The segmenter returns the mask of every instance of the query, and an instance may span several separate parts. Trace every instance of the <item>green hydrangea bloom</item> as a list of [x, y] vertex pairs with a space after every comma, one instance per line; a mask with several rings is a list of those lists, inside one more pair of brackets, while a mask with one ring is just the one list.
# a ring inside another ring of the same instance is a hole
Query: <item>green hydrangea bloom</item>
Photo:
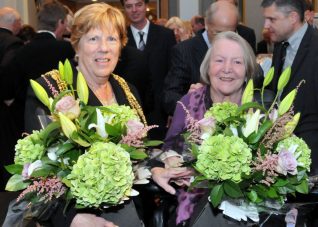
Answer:
[[18, 140], [16, 145], [15, 146], [15, 151], [16, 151], [14, 160], [15, 164], [19, 164], [23, 165], [27, 163], [31, 163], [37, 160], [41, 159], [45, 150], [45, 147], [43, 142], [41, 138], [41, 132], [37, 131], [33, 131], [33, 133], [22, 139]]
[[222, 103], [216, 103], [206, 112], [204, 116], [205, 118], [210, 117], [212, 117], [216, 119], [217, 121], [222, 123], [223, 121], [229, 117], [234, 116], [236, 116], [237, 108], [238, 110], [238, 105], [234, 103], [228, 102], [224, 102]]
[[97, 207], [102, 203], [106, 203], [110, 205], [114, 205], [119, 203], [123, 197], [129, 196], [132, 188], [134, 176], [132, 169], [132, 165], [129, 154], [122, 148], [120, 146], [113, 143], [109, 143], [95, 142], [86, 153], [80, 156], [77, 162], [73, 167], [73, 169], [67, 178], [71, 183], [70, 189], [73, 195], [77, 200], [77, 204], [82, 205], [85, 207]]
[[297, 159], [298, 164], [306, 169], [308, 170], [306, 171], [310, 171], [311, 159], [311, 151], [310, 149], [304, 140], [296, 136], [291, 136], [279, 142], [276, 149], [277, 152], [281, 150], [282, 149], [290, 149], [293, 145], [297, 145], [297, 148], [295, 152], [295, 156]]
[[[135, 110], [129, 107], [129, 106], [114, 104], [107, 106], [107, 108], [101, 108], [101, 111], [104, 117], [107, 116], [115, 115], [112, 119], [111, 123], [109, 124], [115, 125], [113, 124], [121, 123], [121, 125], [125, 125], [126, 124], [128, 120], [139, 120], [139, 118]], [[112, 111], [108, 111], [108, 109], [110, 110]]]
[[220, 134], [216, 136], [211, 136], [205, 140], [203, 142], [199, 149], [200, 149], [196, 166], [197, 170], [210, 180], [231, 180], [235, 182], [239, 182], [243, 179], [241, 177], [243, 173], [249, 175], [251, 170], [250, 165], [252, 158], [252, 154], [251, 150], [245, 142], [241, 138], [234, 136], [225, 136]]

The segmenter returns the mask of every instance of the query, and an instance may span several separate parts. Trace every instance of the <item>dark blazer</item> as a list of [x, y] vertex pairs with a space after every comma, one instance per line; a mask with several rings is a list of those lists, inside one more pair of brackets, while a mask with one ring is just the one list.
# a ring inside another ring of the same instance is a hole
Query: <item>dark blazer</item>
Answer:
[[122, 49], [120, 57], [115, 69], [114, 68], [114, 73], [121, 76], [128, 82], [136, 87], [141, 99], [143, 109], [146, 115], [150, 109], [152, 104], [150, 100], [151, 93], [150, 74], [149, 70], [147, 66], [148, 61], [145, 53], [131, 46], [126, 46]]
[[5, 55], [9, 53], [9, 52], [17, 49], [22, 46], [23, 46], [23, 44], [22, 40], [17, 37], [9, 30], [4, 28], [0, 28], [0, 41], [1, 39], [0, 46], [0, 64], [1, 62], [6, 60], [5, 57], [6, 59]]
[[241, 24], [238, 24], [237, 26], [237, 30], [238, 34], [242, 37], [249, 43], [252, 48], [255, 54], [256, 52], [256, 38], [254, 30], [248, 27]]
[[[148, 123], [151, 124], [156, 124], [160, 126], [149, 133], [151, 137], [157, 139], [163, 139], [165, 135], [166, 130], [165, 125], [166, 125], [167, 117], [164, 112], [161, 106], [162, 102], [162, 95], [164, 80], [168, 72], [170, 65], [170, 53], [172, 48], [176, 43], [175, 37], [172, 30], [166, 28], [152, 23], [150, 23], [146, 44], [144, 51], [147, 57], [148, 63], [148, 68], [150, 73], [151, 87], [151, 91], [152, 91], [149, 95], [152, 101], [149, 101], [152, 103], [151, 108], [147, 115]], [[128, 40], [128, 45], [137, 48], [137, 45], [135, 41], [130, 26], [127, 30]]]
[[268, 53], [267, 46], [267, 42], [264, 40], [263, 40], [257, 43], [257, 54], [261, 54]]
[[208, 47], [201, 33], [192, 38], [179, 43], [172, 49], [171, 58], [171, 68], [169, 71], [165, 80], [164, 97], [163, 103], [165, 111], [172, 116], [177, 102], [181, 99], [182, 96], [186, 94], [189, 89], [191, 84], [199, 82], [200, 78], [200, 71], [199, 73], [200, 66], [208, 49]]
[[[312, 150], [312, 170], [311, 174], [318, 174], [318, 100], [318, 72], [317, 68], [318, 62], [318, 31], [309, 26], [303, 38], [291, 67], [291, 77], [282, 94], [281, 99], [285, 97], [290, 91], [298, 86], [303, 79], [305, 81], [298, 90], [294, 104], [294, 109], [295, 113], [300, 112], [301, 114], [300, 120], [295, 130], [295, 134], [303, 138]], [[275, 67], [278, 63], [277, 56], [282, 45], [281, 44], [277, 44], [274, 49], [273, 58], [273, 66]], [[271, 87], [275, 92], [277, 89], [278, 77], [277, 72], [277, 68], [276, 66], [275, 75]]]

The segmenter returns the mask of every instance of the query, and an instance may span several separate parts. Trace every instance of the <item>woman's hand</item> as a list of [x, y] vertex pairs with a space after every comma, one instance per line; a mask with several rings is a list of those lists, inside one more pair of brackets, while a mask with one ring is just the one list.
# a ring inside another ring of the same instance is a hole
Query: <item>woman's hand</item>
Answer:
[[193, 173], [192, 171], [184, 167], [180, 168], [166, 168], [156, 167], [152, 169], [151, 168], [152, 176], [153, 180], [161, 187], [166, 191], [171, 194], [175, 194], [177, 192], [176, 191], [169, 183], [170, 180], [173, 179], [179, 180], [183, 178], [189, 178]]
[[111, 222], [104, 219], [105, 218], [98, 217], [95, 215], [87, 213], [80, 213], [75, 216], [71, 224], [71, 227], [89, 227], [93, 226], [98, 227], [118, 227], [118, 226]]

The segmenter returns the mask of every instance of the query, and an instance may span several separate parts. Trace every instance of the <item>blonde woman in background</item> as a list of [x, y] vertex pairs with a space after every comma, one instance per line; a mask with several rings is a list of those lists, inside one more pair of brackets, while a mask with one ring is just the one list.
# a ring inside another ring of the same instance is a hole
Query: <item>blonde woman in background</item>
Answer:
[[165, 25], [165, 27], [170, 29], [174, 31], [174, 33], [177, 43], [178, 43], [185, 40], [190, 38], [189, 33], [187, 27], [183, 21], [178, 17], [171, 17], [167, 22]]

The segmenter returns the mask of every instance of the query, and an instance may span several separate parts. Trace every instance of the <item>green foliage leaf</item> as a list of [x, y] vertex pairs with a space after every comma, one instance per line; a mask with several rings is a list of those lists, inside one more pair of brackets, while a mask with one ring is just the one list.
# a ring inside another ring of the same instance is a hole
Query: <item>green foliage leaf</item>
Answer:
[[130, 156], [132, 159], [141, 160], [142, 160], [148, 157], [146, 153], [142, 150], [139, 149], [138, 151], [137, 149], [135, 150], [131, 152], [130, 151]]
[[278, 195], [275, 189], [276, 188], [270, 187], [267, 193], [268, 197], [273, 199], [278, 198]]
[[70, 143], [63, 143], [58, 146], [58, 150], [56, 152], [57, 156], [59, 156], [74, 148], [74, 144]]
[[154, 147], [158, 146], [163, 143], [162, 141], [158, 140], [148, 140], [150, 141], [145, 141], [144, 144], [146, 147]]
[[251, 191], [247, 193], [247, 196], [251, 202], [255, 203], [258, 199], [258, 195], [257, 195], [256, 191], [252, 190]]
[[217, 207], [220, 203], [224, 194], [223, 185], [224, 184], [220, 184], [215, 186], [214, 186], [210, 194], [210, 199], [213, 206], [213, 207]]
[[289, 183], [288, 180], [280, 178], [278, 178], [278, 179], [273, 185], [273, 186], [278, 187], [282, 187], [288, 184]]
[[6, 185], [5, 190], [8, 191], [18, 191], [26, 188], [30, 183], [31, 182], [26, 182], [24, 181], [22, 176], [17, 174], [16, 174], [12, 176], [11, 176]]
[[304, 180], [302, 180], [300, 184], [295, 187], [296, 191], [303, 194], [308, 194], [309, 190], [309, 188], [308, 181]]
[[23, 165], [17, 164], [13, 164], [5, 166], [5, 168], [9, 173], [13, 175], [16, 174], [22, 174], [23, 169]]
[[31, 175], [33, 177], [48, 177], [50, 175], [55, 174], [58, 168], [55, 166], [44, 164], [43, 163], [42, 167], [39, 168], [34, 170]]
[[89, 147], [91, 144], [81, 137], [79, 133], [76, 131], [75, 131], [71, 134], [70, 138], [75, 142], [81, 146], [85, 147]]
[[260, 141], [266, 133], [272, 126], [273, 123], [269, 120], [268, 120], [264, 122], [263, 122], [261, 126], [259, 128], [256, 134], [255, 132], [251, 134], [248, 138], [248, 139], [251, 144], [254, 144]]
[[199, 153], [199, 146], [197, 144], [193, 143], [191, 145], [191, 152], [195, 159], [196, 157], [197, 159], [197, 157]]
[[268, 112], [267, 111], [263, 106], [256, 102], [248, 102], [250, 103], [246, 103], [240, 106], [237, 110], [237, 115], [240, 115], [247, 110], [249, 110], [251, 108], [259, 109], [264, 112]]
[[232, 198], [238, 198], [243, 196], [243, 194], [238, 184], [231, 181], [225, 181], [223, 185], [225, 193]]
[[[52, 138], [51, 135], [53, 132], [54, 131], [60, 128], [61, 127], [59, 122], [57, 121], [53, 121], [55, 122], [52, 122], [47, 126], [46, 127], [41, 133], [41, 137], [43, 138], [43, 141], [48, 141], [49, 138]], [[47, 145], [47, 142], [46, 143]]]

